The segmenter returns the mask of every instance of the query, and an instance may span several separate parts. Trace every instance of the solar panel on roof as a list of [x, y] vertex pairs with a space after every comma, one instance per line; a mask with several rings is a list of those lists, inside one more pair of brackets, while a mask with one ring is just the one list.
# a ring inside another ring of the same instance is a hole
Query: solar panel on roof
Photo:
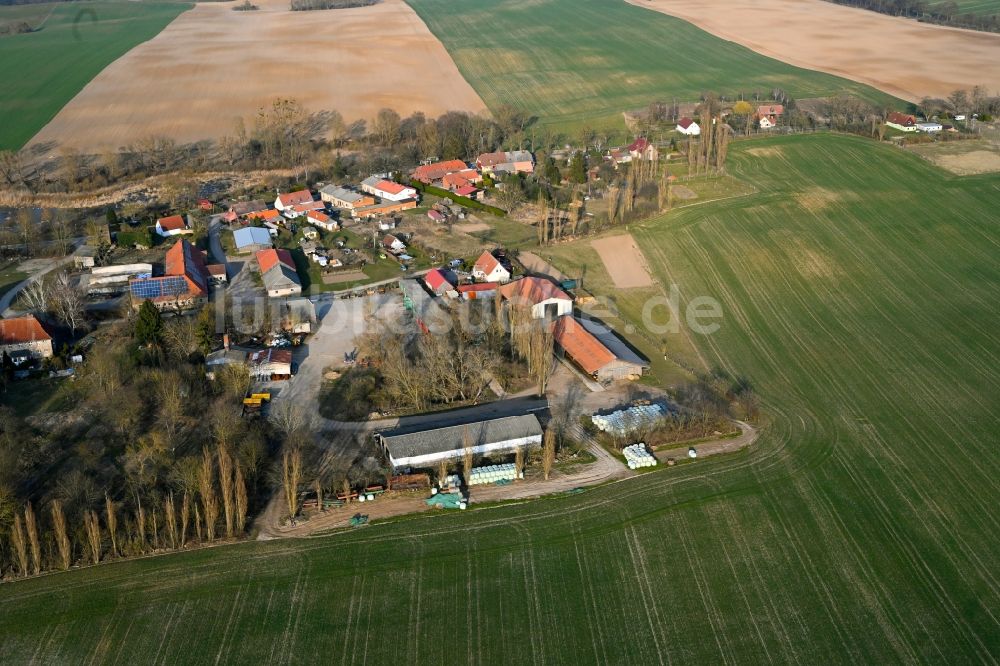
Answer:
[[188, 288], [186, 280], [180, 276], [166, 276], [166, 277], [135, 280], [130, 283], [130, 289], [133, 296], [142, 299], [151, 299], [166, 296], [173, 296], [188, 293]]

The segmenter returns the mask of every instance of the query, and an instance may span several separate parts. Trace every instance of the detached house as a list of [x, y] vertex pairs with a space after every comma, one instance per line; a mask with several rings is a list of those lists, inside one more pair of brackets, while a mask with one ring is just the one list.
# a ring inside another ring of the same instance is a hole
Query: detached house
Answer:
[[917, 131], [917, 123], [916, 118], [912, 115], [895, 112], [890, 112], [887, 117], [886, 124], [891, 127], [900, 131], [909, 132], [913, 132]]
[[325, 212], [319, 210], [307, 212], [307, 221], [316, 226], [330, 232], [338, 230], [338, 223], [332, 218], [328, 216]]
[[488, 174], [517, 173], [531, 174], [534, 170], [534, 157], [529, 151], [518, 150], [516, 151], [502, 151], [482, 154], [477, 157], [476, 162], [477, 168]]
[[155, 226], [156, 233], [162, 237], [168, 237], [180, 235], [192, 234], [193, 233], [184, 217], [180, 215], [175, 215], [158, 219]]
[[690, 136], [700, 136], [700, 127], [694, 120], [688, 117], [683, 117], [678, 122], [675, 129], [679, 134]]
[[510, 282], [511, 274], [492, 253], [486, 251], [478, 258], [473, 267], [472, 274], [474, 279], [485, 282], [500, 283]]
[[412, 187], [405, 186], [395, 182], [375, 176], [372, 176], [361, 182], [361, 189], [365, 192], [385, 200], [398, 202], [408, 199], [412, 199], [417, 197], [417, 190]]
[[424, 281], [430, 291], [437, 295], [440, 295], [454, 289], [455, 281], [454, 275], [450, 270], [444, 269], [433, 269], [424, 276]]
[[5, 354], [16, 367], [37, 359], [49, 358], [53, 356], [52, 338], [32, 314], [21, 317], [6, 319], [0, 319], [0, 355]]
[[640, 137], [627, 147], [629, 155], [634, 159], [654, 160], [658, 158], [658, 149], [644, 137]]
[[536, 277], [527, 277], [506, 284], [498, 288], [502, 297], [516, 306], [530, 307], [532, 319], [553, 318], [572, 313], [573, 300], [568, 294], [555, 284], [547, 279]]
[[313, 202], [312, 193], [308, 190], [300, 190], [300, 191], [278, 195], [274, 203], [274, 208], [283, 212], [297, 205], [307, 204]]
[[414, 171], [413, 178], [427, 184], [431, 184], [442, 179], [448, 174], [467, 169], [468, 167], [464, 161], [458, 159], [433, 163], [417, 167]]
[[400, 239], [391, 234], [384, 237], [382, 243], [385, 248], [391, 252], [398, 253], [406, 251], [406, 246]]
[[269, 297], [277, 297], [296, 296], [301, 294], [301, 285], [293, 258], [288, 250], [282, 249], [267, 249], [256, 253], [256, 258], [261, 271], [262, 279]]

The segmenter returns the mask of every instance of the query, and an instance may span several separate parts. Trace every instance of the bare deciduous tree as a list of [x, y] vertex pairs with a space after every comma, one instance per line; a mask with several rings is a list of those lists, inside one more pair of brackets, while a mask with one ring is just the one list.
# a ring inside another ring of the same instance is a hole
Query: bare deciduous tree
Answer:
[[237, 464], [235, 470], [235, 530], [237, 534], [242, 534], [245, 529], [248, 510], [248, 501], [246, 485], [241, 465]]
[[219, 483], [222, 498], [224, 519], [227, 537], [233, 537], [234, 519], [233, 461], [226, 444], [220, 442], [217, 452]]
[[282, 460], [282, 470], [283, 488], [290, 517], [294, 519], [298, 512], [298, 488], [301, 480], [302, 464], [302, 452], [299, 446], [286, 446]]

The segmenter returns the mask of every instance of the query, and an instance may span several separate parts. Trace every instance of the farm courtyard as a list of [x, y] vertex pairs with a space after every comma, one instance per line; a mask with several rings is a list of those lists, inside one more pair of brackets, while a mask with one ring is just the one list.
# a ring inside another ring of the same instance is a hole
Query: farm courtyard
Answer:
[[[720, 301], [725, 317], [717, 334], [666, 337], [672, 361], [704, 370], [720, 368], [754, 382], [767, 418], [755, 447], [740, 453], [668, 468], [574, 494], [514, 505], [482, 506], [463, 513], [425, 515], [307, 539], [259, 542], [106, 565], [0, 586], [0, 654], [15, 663], [146, 662], [169, 663], [272, 662], [405, 663], [806, 663], [991, 662], [1000, 651], [1000, 590], [993, 563], [1000, 561], [995, 415], [1000, 407], [1000, 272], [995, 212], [1000, 190], [997, 175], [954, 176], [905, 151], [847, 136], [817, 135], [735, 143], [727, 169], [755, 186], [755, 193], [681, 208], [629, 227], [655, 285], [613, 290], [599, 253], [587, 240], [546, 248], [545, 258], [570, 275], [585, 265], [596, 294], [611, 297], [625, 321], [641, 325], [641, 299], [674, 282], [684, 302], [707, 295]], [[647, 353], [664, 341], [646, 332]]]

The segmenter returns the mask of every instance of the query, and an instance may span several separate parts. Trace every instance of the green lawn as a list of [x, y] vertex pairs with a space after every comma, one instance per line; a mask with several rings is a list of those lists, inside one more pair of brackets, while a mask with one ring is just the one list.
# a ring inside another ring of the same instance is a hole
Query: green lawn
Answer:
[[680, 284], [683, 304], [696, 295], [717, 298], [726, 314], [718, 334], [692, 337], [703, 362], [751, 378], [761, 396], [769, 422], [754, 446], [740, 454], [664, 469], [576, 495], [483, 510], [421, 516], [315, 539], [250, 544], [112, 565], [0, 586], [0, 651], [10, 663], [155, 662], [514, 663], [804, 663], [808, 664], [991, 663], [1000, 651], [1000, 612], [997, 418], [1000, 407], [1000, 232], [995, 223], [1000, 177], [953, 178], [912, 155], [862, 139], [816, 135], [735, 144], [730, 169], [760, 189], [750, 196], [681, 209], [632, 229], [661, 282]]
[[18, 270], [19, 261], [7, 262], [0, 263], [0, 298], [11, 289], [29, 276], [25, 273]]
[[567, 132], [583, 125], [623, 128], [622, 111], [643, 107], [651, 101], [696, 100], [704, 91], [730, 95], [757, 90], [767, 93], [777, 86], [800, 98], [817, 97], [848, 91], [880, 104], [902, 108], [906, 103], [859, 83], [787, 65], [713, 36], [684, 21], [615, 0], [506, 0], [456, 3], [448, 0], [407, 0], [452, 55], [463, 75], [492, 109], [506, 103], [538, 115], [544, 123]]
[[106, 66], [136, 45], [151, 38], [191, 5], [186, 3], [150, 2], [73, 2], [58, 6], [40, 31], [0, 39], [0, 125], [0, 149], [19, 149], [54, 116], [75, 95]]

